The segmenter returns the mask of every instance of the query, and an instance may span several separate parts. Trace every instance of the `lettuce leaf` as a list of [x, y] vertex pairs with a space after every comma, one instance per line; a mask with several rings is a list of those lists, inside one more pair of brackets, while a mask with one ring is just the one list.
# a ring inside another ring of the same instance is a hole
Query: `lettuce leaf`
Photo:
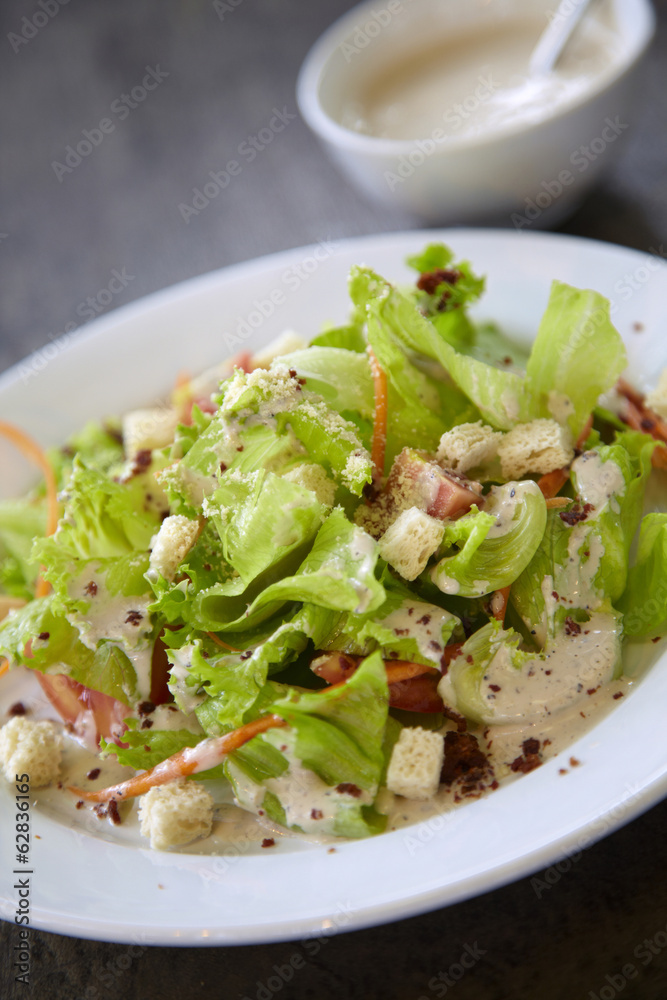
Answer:
[[440, 553], [444, 553], [430, 573], [430, 578], [443, 592], [456, 594], [466, 597], [479, 597], [511, 584], [527, 566], [537, 550], [543, 538], [547, 519], [545, 500], [538, 486], [530, 480], [491, 488], [482, 511], [475, 506], [465, 515], [446, 524]]
[[563, 627], [550, 639], [543, 652], [527, 652], [520, 649], [521, 635], [512, 629], [505, 630], [498, 621], [491, 620], [467, 640], [439, 686], [439, 691], [447, 702], [477, 724], [529, 723], [546, 718], [586, 697], [586, 692], [619, 676], [621, 669], [621, 616], [607, 605], [591, 613], [571, 612], [567, 629]]
[[667, 514], [654, 512], [646, 515], [641, 524], [636, 560], [629, 570], [626, 589], [617, 605], [624, 614], [624, 630], [627, 636], [648, 636], [663, 628], [667, 622], [667, 549]]
[[[252, 627], [276, 612], [283, 603], [294, 601], [310, 603], [332, 610], [362, 612], [375, 610], [384, 602], [385, 594], [383, 586], [375, 577], [378, 549], [377, 543], [362, 529], [348, 521], [342, 508], [335, 508], [320, 529], [312, 549], [295, 574], [276, 581], [263, 589], [240, 618], [221, 627], [227, 629]], [[202, 610], [212, 619], [218, 612], [214, 597], [202, 596]]]
[[46, 528], [46, 507], [43, 499], [35, 497], [30, 499], [0, 501], [0, 591], [31, 601], [34, 594], [34, 586], [39, 570], [38, 563], [30, 558], [34, 539], [44, 535]]
[[645, 484], [651, 470], [651, 455], [656, 443], [642, 434], [619, 434], [614, 445], [602, 445], [583, 454], [572, 465], [571, 480], [577, 499], [570, 508], [549, 512], [543, 540], [530, 563], [512, 586], [511, 603], [529, 631], [542, 643], [557, 630], [559, 621], [568, 613], [561, 597], [575, 602], [566, 606], [588, 610], [600, 607], [606, 601], [617, 602], [626, 586], [630, 547], [641, 517]]
[[306, 693], [293, 690], [267, 707], [288, 722], [289, 729], [273, 730], [255, 738], [228, 758], [224, 768], [239, 805], [252, 811], [263, 811], [276, 822], [296, 830], [360, 838], [380, 831], [387, 820], [372, 807], [385, 765], [385, 732], [388, 716], [388, 695], [384, 663], [377, 653], [362, 662], [353, 677], [342, 687]]
[[613, 386], [627, 366], [627, 357], [622, 339], [610, 321], [609, 301], [597, 292], [577, 289], [554, 280], [548, 305], [541, 322], [526, 369], [525, 391], [529, 400], [531, 419], [538, 417], [555, 417], [563, 423], [561, 414], [566, 413], [566, 420], [575, 441], [579, 436], [600, 395]]

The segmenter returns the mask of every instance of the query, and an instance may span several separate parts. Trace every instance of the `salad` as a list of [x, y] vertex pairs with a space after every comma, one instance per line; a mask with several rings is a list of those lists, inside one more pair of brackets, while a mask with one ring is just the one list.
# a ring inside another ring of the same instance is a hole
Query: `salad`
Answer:
[[[653, 469], [667, 467], [667, 385], [646, 400], [622, 380], [627, 355], [603, 297], [556, 281], [529, 356], [492, 326], [474, 324], [467, 310], [483, 292], [484, 280], [442, 244], [432, 244], [408, 261], [417, 274], [414, 286], [399, 289], [367, 267], [354, 267], [348, 280], [352, 309], [346, 326], [325, 329], [306, 345], [290, 335], [257, 354], [244, 353], [197, 378], [181, 377], [166, 405], [88, 425], [62, 448], [45, 455], [18, 428], [0, 422], [0, 430], [42, 466], [46, 481], [25, 498], [0, 502], [1, 669], [30, 668], [70, 735], [100, 756], [129, 768], [121, 781], [64, 782], [61, 794], [118, 822], [138, 797], [142, 832], [160, 849], [210, 833], [219, 789], [270, 828], [309, 836], [366, 837], [392, 826], [392, 808], [413, 800], [431, 808], [494, 788], [507, 774], [528, 772], [549, 756], [551, 722], [584, 711], [594, 694], [623, 697], [623, 644], [628, 636], [654, 637], [667, 619], [664, 573], [667, 513], [644, 513], [644, 494]], [[34, 762], [35, 785], [58, 781], [62, 739], [18, 704], [0, 734], [0, 760], [10, 781], [20, 761]]]

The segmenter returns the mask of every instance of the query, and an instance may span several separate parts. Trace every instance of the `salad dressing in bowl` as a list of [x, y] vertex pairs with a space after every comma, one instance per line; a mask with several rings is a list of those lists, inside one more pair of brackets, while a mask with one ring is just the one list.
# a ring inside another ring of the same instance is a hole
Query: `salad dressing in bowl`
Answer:
[[307, 123], [358, 188], [376, 202], [398, 206], [432, 222], [512, 224], [511, 214], [524, 210], [527, 200], [538, 206], [530, 221], [549, 226], [569, 213], [599, 173], [620, 150], [631, 119], [639, 62], [655, 31], [655, 18], [649, 0], [601, 0], [585, 13], [552, 72], [540, 76], [528, 74], [529, 58], [558, 6], [547, 0], [414, 0], [409, 4], [392, 4], [379, 13], [372, 3], [363, 3], [349, 11], [316, 42], [301, 68], [297, 88], [298, 105]]
[[491, 131], [539, 123], [554, 114], [555, 110], [579, 99], [613, 72], [623, 52], [612, 12], [605, 8], [586, 17], [565, 49], [553, 73], [531, 77], [527, 65], [544, 23], [537, 17], [513, 20], [484, 31], [466, 32], [462, 36], [427, 45], [396, 59], [350, 89], [336, 116], [342, 126], [362, 134], [388, 140], [432, 139], [437, 142], [468, 139]]

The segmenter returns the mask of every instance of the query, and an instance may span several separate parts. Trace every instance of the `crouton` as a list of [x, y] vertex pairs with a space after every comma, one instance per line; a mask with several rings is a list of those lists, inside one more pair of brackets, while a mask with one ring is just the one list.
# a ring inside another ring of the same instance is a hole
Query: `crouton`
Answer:
[[414, 580], [425, 568], [430, 557], [437, 549], [442, 539], [444, 528], [443, 522], [416, 507], [412, 507], [407, 510], [402, 511], [381, 537], [379, 541], [379, 553], [405, 580]]
[[14, 782], [17, 775], [28, 774], [31, 788], [43, 787], [50, 784], [59, 777], [62, 752], [62, 735], [55, 724], [49, 721], [37, 721], [21, 716], [15, 716], [0, 731], [0, 763], [8, 781]]
[[317, 464], [303, 463], [292, 468], [282, 475], [283, 479], [314, 492], [319, 502], [329, 507], [333, 506], [336, 488], [336, 484], [328, 477], [325, 470]]
[[150, 569], [157, 571], [168, 581], [172, 581], [179, 566], [195, 544], [199, 533], [199, 522], [180, 515], [170, 515], [163, 521], [159, 530], [153, 539], [152, 549], [149, 563]]
[[434, 796], [438, 789], [444, 758], [444, 741], [442, 735], [417, 727], [407, 727], [402, 730], [399, 738], [393, 749], [387, 773], [387, 788], [395, 793], [414, 800], [426, 800]]
[[529, 423], [518, 425], [505, 435], [498, 446], [498, 452], [503, 476], [508, 480], [521, 479], [527, 472], [545, 474], [570, 464], [574, 457], [574, 449], [571, 435], [568, 429], [550, 419], [537, 419]]
[[128, 460], [133, 460], [139, 452], [163, 447], [173, 441], [178, 420], [177, 412], [172, 408], [164, 408], [142, 409], [129, 412], [123, 419], [122, 430], [125, 453]]
[[647, 394], [645, 402], [647, 407], [663, 419], [667, 421], [667, 367], [661, 373], [657, 386]]
[[277, 358], [305, 348], [306, 344], [304, 340], [292, 331], [287, 330], [253, 354], [251, 360], [251, 364], [253, 368], [269, 368], [272, 362]]
[[178, 779], [167, 784], [151, 788], [140, 800], [139, 809], [140, 832], [142, 836], [149, 837], [152, 849], [165, 850], [170, 847], [186, 844], [198, 838], [208, 836], [212, 828], [214, 801], [202, 783]]
[[442, 435], [437, 452], [437, 459], [445, 467], [460, 474], [465, 473], [469, 470], [492, 461], [496, 454], [503, 435], [480, 421], [473, 423], [466, 423], [456, 426]]

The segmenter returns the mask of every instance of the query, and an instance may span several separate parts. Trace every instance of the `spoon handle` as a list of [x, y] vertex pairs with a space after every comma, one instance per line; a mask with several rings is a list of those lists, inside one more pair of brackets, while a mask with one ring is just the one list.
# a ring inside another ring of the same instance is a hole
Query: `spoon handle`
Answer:
[[592, 0], [562, 0], [556, 13], [545, 30], [540, 37], [536, 46], [531, 55], [529, 63], [529, 72], [531, 76], [543, 75], [548, 73], [552, 70], [573, 32], [589, 6]]

